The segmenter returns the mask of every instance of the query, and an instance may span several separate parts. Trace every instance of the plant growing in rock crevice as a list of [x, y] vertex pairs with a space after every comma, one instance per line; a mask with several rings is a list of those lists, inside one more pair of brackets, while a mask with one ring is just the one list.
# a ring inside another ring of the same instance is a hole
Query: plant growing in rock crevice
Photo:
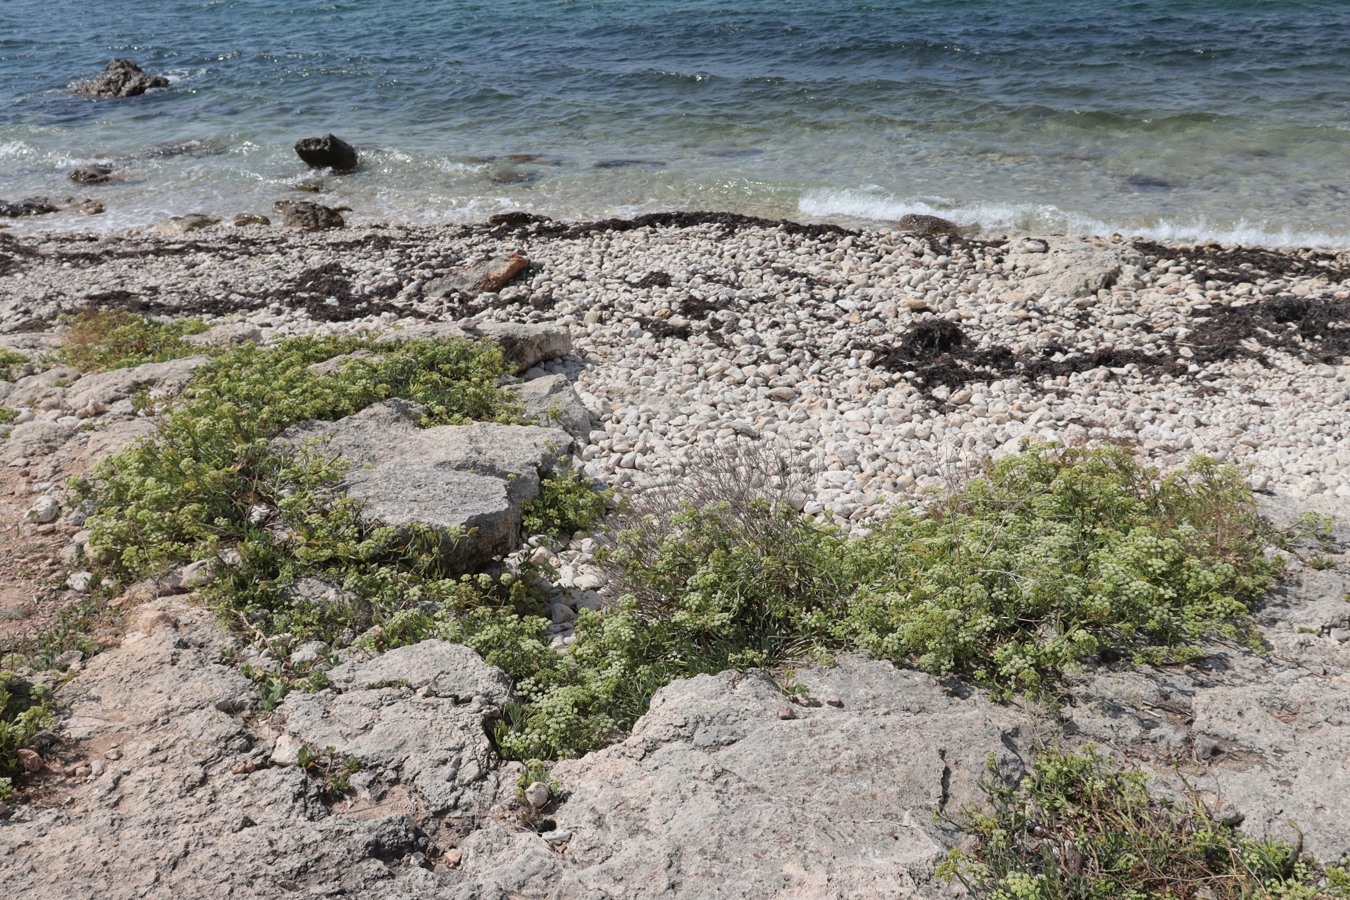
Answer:
[[30, 750], [34, 738], [43, 730], [52, 726], [55, 721], [50, 692], [39, 686], [34, 685], [9, 672], [0, 672], [0, 801], [13, 793], [15, 780], [25, 773], [20, 752]]
[[1157, 897], [1223, 900], [1254, 897], [1325, 898], [1350, 896], [1350, 872], [1342, 866], [1323, 867], [1283, 840], [1250, 838], [1218, 820], [1192, 791], [1180, 806], [1152, 794], [1145, 773], [1116, 765], [1090, 749], [1081, 753], [1048, 753], [1036, 760], [1033, 772], [1016, 785], [1008, 785], [992, 774], [983, 784], [991, 810], [965, 809], [956, 825], [974, 837], [977, 845], [969, 851], [953, 851], [937, 872], [949, 882], [960, 882], [973, 897], [995, 900], [1103, 900]]
[[339, 757], [334, 747], [328, 746], [321, 751], [307, 743], [299, 748], [296, 765], [318, 784], [321, 798], [326, 802], [332, 802], [342, 798], [352, 791], [351, 776], [361, 770], [362, 764], [358, 758], [348, 755]]

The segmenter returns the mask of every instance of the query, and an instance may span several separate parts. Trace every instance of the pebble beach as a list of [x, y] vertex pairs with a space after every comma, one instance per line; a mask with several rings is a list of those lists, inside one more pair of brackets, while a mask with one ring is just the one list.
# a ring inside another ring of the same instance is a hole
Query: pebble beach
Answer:
[[[624, 492], [676, 477], [711, 447], [752, 446], [773, 451], [799, 474], [794, 500], [806, 512], [858, 527], [895, 504], [912, 503], [949, 484], [954, 472], [1034, 442], [1125, 441], [1158, 465], [1173, 466], [1201, 453], [1247, 468], [1254, 489], [1299, 497], [1350, 495], [1350, 252], [1279, 250], [1026, 234], [922, 235], [884, 226], [861, 230], [692, 212], [576, 225], [528, 218], [477, 226], [385, 226], [316, 232], [222, 225], [181, 234], [0, 233], [0, 345], [23, 350], [59, 340], [60, 316], [86, 308], [118, 308], [158, 316], [201, 315], [210, 323], [246, 322], [271, 342], [295, 334], [437, 322], [515, 321], [564, 325], [572, 334], [574, 353], [523, 375], [567, 374], [592, 415], [594, 428], [579, 460], [587, 474]], [[450, 288], [455, 273], [515, 253], [528, 258], [529, 266], [499, 291], [475, 295]], [[15, 414], [97, 429], [98, 410], [61, 408], [60, 403]]]

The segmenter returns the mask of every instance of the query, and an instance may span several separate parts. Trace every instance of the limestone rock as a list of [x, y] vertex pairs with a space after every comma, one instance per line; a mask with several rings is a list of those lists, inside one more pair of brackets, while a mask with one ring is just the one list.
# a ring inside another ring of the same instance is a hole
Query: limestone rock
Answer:
[[498, 291], [528, 267], [530, 261], [520, 253], [512, 253], [473, 265], [450, 275], [428, 281], [423, 290], [424, 295], [430, 297], [441, 297], [456, 294], [463, 296], [474, 296], [480, 293]]
[[582, 896], [584, 886], [603, 897], [949, 897], [952, 888], [933, 879], [933, 869], [951, 847], [952, 837], [934, 816], [978, 799], [989, 753], [1002, 760], [1009, 778], [1023, 771], [1020, 756], [1012, 754], [1024, 726], [1017, 714], [981, 699], [957, 700], [946, 695], [934, 678], [846, 655], [838, 667], [797, 673], [813, 695], [831, 693], [846, 697], [846, 708], [799, 708], [794, 720], [777, 717], [783, 694], [766, 678], [728, 674], [683, 680], [660, 690], [628, 740], [579, 760], [559, 763], [552, 772], [568, 792], [552, 815], [559, 833], [570, 833], [566, 855], [551, 853], [543, 836], [511, 836], [488, 827], [465, 841], [458, 876], [483, 891], [522, 897]]
[[517, 372], [524, 372], [541, 362], [563, 356], [572, 351], [571, 331], [557, 326], [504, 322], [488, 322], [477, 327], [476, 331], [500, 345], [508, 362], [515, 366]]
[[524, 406], [523, 419], [543, 426], [562, 428], [579, 441], [585, 440], [592, 428], [591, 415], [578, 396], [570, 381], [564, 375], [550, 375], [514, 385], [509, 385], [505, 388]]
[[219, 347], [261, 343], [263, 335], [261, 329], [254, 325], [244, 322], [234, 322], [215, 326], [200, 333], [183, 337], [184, 343], [202, 347]]
[[502, 349], [505, 359], [517, 373], [525, 372], [541, 362], [560, 357], [572, 352], [572, 341], [570, 331], [564, 327], [541, 324], [489, 322], [465, 328], [453, 323], [427, 323], [402, 327], [385, 332], [378, 340], [384, 342], [415, 340], [445, 340], [464, 337], [487, 338], [498, 344]]
[[44, 420], [33, 420], [14, 426], [6, 440], [0, 446], [0, 459], [11, 461], [21, 459], [42, 459], [58, 452], [77, 432], [75, 426]]
[[485, 813], [497, 789], [491, 746], [484, 729], [485, 719], [495, 716], [511, 695], [507, 677], [466, 647], [442, 641], [430, 641], [394, 650], [370, 660], [343, 664], [329, 673], [333, 689], [315, 694], [291, 693], [278, 710], [286, 722], [287, 735], [320, 748], [332, 746], [337, 754], [354, 756], [386, 779], [414, 787], [436, 815], [476, 816]]
[[66, 389], [64, 402], [68, 407], [77, 409], [97, 403], [109, 408], [141, 391], [150, 391], [164, 397], [177, 395], [191, 379], [198, 368], [208, 360], [207, 356], [191, 356], [178, 359], [87, 375]]
[[1059, 239], [1048, 251], [1037, 245], [1045, 242], [1025, 242], [1008, 255], [1012, 259], [1028, 265], [1028, 274], [1019, 288], [1028, 297], [1037, 298], [1072, 299], [1095, 296], [1099, 290], [1110, 288], [1120, 280], [1127, 266], [1137, 261], [1138, 254], [1112, 246], [1101, 245], [1085, 240]]
[[339, 454], [350, 466], [344, 485], [349, 495], [364, 503], [363, 515], [371, 521], [403, 528], [421, 522], [445, 534], [444, 551], [450, 564], [470, 570], [514, 549], [519, 544], [522, 506], [538, 494], [540, 477], [551, 472], [573, 442], [568, 434], [558, 429], [481, 423], [421, 429], [415, 425], [421, 407], [405, 401], [387, 401], [335, 422], [309, 422], [288, 430], [280, 439], [294, 447], [315, 440], [325, 452]]
[[[408, 786], [394, 784], [385, 803], [326, 805], [316, 780], [297, 767], [275, 768], [265, 765], [273, 745], [250, 729], [248, 714], [259, 691], [226, 657], [241, 652], [237, 641], [223, 630], [212, 613], [179, 601], [161, 601], [145, 612], [174, 617], [179, 627], [129, 633], [122, 646], [91, 659], [85, 672], [59, 691], [66, 737], [76, 743], [95, 738], [117, 746], [103, 777], [69, 787], [70, 803], [64, 808], [34, 806], [7, 822], [0, 843], [0, 895], [38, 898], [97, 895], [106, 900], [129, 900], [151, 896], [267, 898], [285, 896], [436, 897], [444, 894], [437, 875], [409, 863], [431, 845], [418, 824], [424, 804]], [[353, 702], [347, 706], [406, 729], [427, 728], [414, 750], [419, 764], [440, 777], [463, 778], [489, 754], [482, 708], [402, 690], [372, 688], [355, 692], [390, 702], [379, 710]], [[473, 808], [480, 791], [489, 795], [496, 782], [482, 771], [460, 789], [452, 781], [438, 786], [443, 805]], [[428, 664], [482, 683], [462, 647], [454, 665]], [[301, 699], [318, 702], [318, 695], [300, 695], [294, 703], [297, 724], [309, 721]], [[338, 719], [322, 727], [339, 731], [354, 724]], [[344, 708], [331, 690], [323, 700]], [[412, 777], [413, 764], [393, 766]]]

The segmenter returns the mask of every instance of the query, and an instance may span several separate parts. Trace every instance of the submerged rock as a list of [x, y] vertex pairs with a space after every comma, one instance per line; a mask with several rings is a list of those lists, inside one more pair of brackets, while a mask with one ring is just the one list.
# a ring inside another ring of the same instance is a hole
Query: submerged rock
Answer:
[[111, 178], [113, 170], [110, 166], [98, 165], [75, 168], [68, 174], [69, 180], [82, 184], [99, 184], [108, 182]]
[[12, 202], [0, 200], [0, 218], [16, 218], [42, 215], [55, 212], [59, 209], [45, 197], [35, 197]]
[[72, 90], [79, 95], [100, 99], [127, 98], [145, 93], [148, 89], [166, 87], [170, 84], [168, 78], [160, 75], [152, 75], [145, 72], [133, 61], [121, 58], [113, 58], [107, 64], [103, 73], [96, 77], [76, 84]]

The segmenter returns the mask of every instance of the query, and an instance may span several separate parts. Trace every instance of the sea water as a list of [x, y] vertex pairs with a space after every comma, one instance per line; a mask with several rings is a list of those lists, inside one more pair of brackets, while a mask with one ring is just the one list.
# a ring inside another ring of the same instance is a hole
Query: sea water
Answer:
[[[467, 222], [512, 209], [571, 219], [697, 209], [849, 223], [886, 222], [913, 211], [991, 227], [1258, 243], [1350, 246], [1350, 2], [1341, 0], [889, 0], [493, 0], [0, 0], [0, 199], [92, 197], [107, 207], [100, 217], [63, 214], [21, 221], [19, 227], [123, 229], [183, 213], [268, 212], [277, 199], [306, 198], [293, 185], [317, 178], [323, 203], [351, 206], [350, 221]], [[171, 78], [172, 86], [127, 100], [89, 100], [69, 91], [117, 55]], [[360, 148], [363, 164], [355, 174], [310, 173], [291, 150], [295, 139], [332, 131]], [[68, 181], [69, 170], [93, 162], [113, 165], [117, 181], [88, 187]]]

